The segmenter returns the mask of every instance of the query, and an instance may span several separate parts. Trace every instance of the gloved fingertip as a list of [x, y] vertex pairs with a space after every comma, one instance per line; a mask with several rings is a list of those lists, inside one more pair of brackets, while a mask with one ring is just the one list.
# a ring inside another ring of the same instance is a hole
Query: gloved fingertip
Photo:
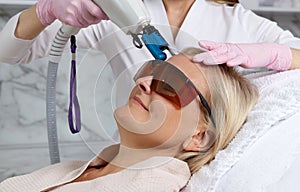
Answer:
[[229, 61], [225, 64], [229, 67], [232, 67], [240, 65], [241, 64], [237, 62], [233, 62]]
[[197, 54], [199, 55], [195, 55], [192, 59], [193, 62], [202, 62], [204, 59], [205, 57], [201, 54]]
[[200, 45], [208, 43], [210, 41], [204, 40], [199, 40], [198, 44], [199, 42], [199, 46]]
[[192, 61], [198, 63], [202, 62], [204, 60], [202, 60], [198, 58], [193, 58]]
[[204, 47], [204, 48], [208, 46], [209, 44], [209, 42], [205, 40], [200, 40], [198, 43], [200, 47]]
[[229, 67], [232, 67], [236, 65], [233, 64], [228, 62], [225, 64]]
[[197, 58], [192, 60], [194, 61], [192, 62], [199, 63], [206, 65], [219, 65], [215, 63], [209, 60], [211, 59], [207, 58], [203, 58], [199, 59]]
[[218, 63], [208, 60], [204, 60], [203, 59], [202, 64], [209, 66], [218, 65], [220, 65], [220, 63]]
[[202, 40], [201, 39], [198, 43], [200, 47], [206, 48], [206, 49], [210, 50], [220, 47], [220, 44], [212, 41]]

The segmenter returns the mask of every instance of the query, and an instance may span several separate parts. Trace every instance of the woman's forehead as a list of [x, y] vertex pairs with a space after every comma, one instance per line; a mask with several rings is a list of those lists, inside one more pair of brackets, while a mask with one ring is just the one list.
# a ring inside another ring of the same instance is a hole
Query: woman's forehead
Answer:
[[[204, 68], [201, 64], [197, 64], [193, 62], [192, 63], [192, 58], [186, 55], [182, 54], [177, 54], [179, 55], [174, 56], [167, 61], [172, 64], [182, 71], [193, 83], [202, 93], [206, 98], [207, 96], [207, 100], [209, 100], [208, 98], [210, 95], [209, 87], [204, 73], [203, 74]], [[203, 72], [202, 70], [203, 67]]]
[[199, 82], [197, 81], [203, 81], [204, 76], [200, 68], [199, 64], [195, 64], [189, 57], [183, 54], [179, 54], [175, 56], [174, 56], [167, 61], [172, 64], [182, 71], [186, 76], [196, 84]]

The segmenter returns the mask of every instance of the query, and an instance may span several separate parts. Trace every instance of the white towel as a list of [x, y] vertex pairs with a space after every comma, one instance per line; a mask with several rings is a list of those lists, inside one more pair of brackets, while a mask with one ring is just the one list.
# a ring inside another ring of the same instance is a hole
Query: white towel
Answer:
[[300, 111], [300, 70], [293, 70], [279, 73], [257, 73], [248, 76], [259, 89], [260, 95], [259, 101], [249, 115], [247, 121], [226, 149], [219, 152], [214, 160], [210, 164], [203, 167], [196, 173], [191, 178], [187, 186], [183, 191], [186, 192], [194, 191], [201, 192], [215, 191], [221, 178], [227, 172], [238, 162], [240, 158], [245, 152], [251, 146], [270, 129], [281, 121], [283, 121], [299, 111]]

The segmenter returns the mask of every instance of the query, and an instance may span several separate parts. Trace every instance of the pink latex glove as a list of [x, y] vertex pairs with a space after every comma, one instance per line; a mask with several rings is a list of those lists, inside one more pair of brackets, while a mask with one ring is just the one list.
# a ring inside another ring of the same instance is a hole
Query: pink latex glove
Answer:
[[54, 20], [58, 19], [62, 22], [69, 25], [76, 27], [83, 28], [93, 24], [99, 23], [101, 20], [108, 19], [107, 15], [94, 3], [90, 0], [39, 0], [36, 6], [36, 12], [38, 17], [42, 24], [46, 26], [51, 24]]
[[211, 65], [222, 64], [226, 63], [229, 66], [235, 66], [239, 65], [246, 68], [257, 68], [264, 67], [275, 70], [280, 71], [284, 71], [289, 69], [291, 65], [292, 61], [292, 56], [291, 49], [287, 45], [283, 45], [274, 43], [238, 44], [224, 43], [218, 43], [210, 41], [199, 41], [199, 46], [209, 51], [196, 55], [193, 59], [194, 62], [202, 62], [207, 65]]

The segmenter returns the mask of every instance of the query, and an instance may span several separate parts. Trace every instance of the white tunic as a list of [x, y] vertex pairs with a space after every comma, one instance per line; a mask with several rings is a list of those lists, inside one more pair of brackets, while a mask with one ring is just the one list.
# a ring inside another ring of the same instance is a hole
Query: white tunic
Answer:
[[[179, 51], [187, 47], [198, 46], [197, 42], [200, 40], [210, 40], [220, 42], [243, 43], [266, 42], [272, 42], [291, 45], [289, 46], [300, 49], [300, 39], [294, 37], [289, 31], [285, 31], [279, 27], [276, 23], [262, 17], [258, 16], [251, 11], [246, 9], [240, 4], [233, 7], [218, 4], [203, 0], [196, 0], [189, 11], [182, 25], [178, 34], [174, 40], [171, 32], [163, 2], [158, 0], [144, 0], [144, 3], [150, 14], [152, 24], [156, 26], [165, 39], [167, 40], [171, 47]], [[115, 75], [120, 74], [123, 70], [136, 64], [140, 65], [145, 60], [154, 59], [145, 47], [141, 50], [134, 47], [131, 36], [126, 35], [114, 24], [110, 21], [102, 21], [101, 23], [82, 29], [77, 36], [78, 46], [82, 48], [92, 48], [100, 50], [104, 53], [109, 60]], [[15, 15], [8, 23], [0, 34], [0, 62], [13, 63], [27, 63], [35, 59], [45, 56], [48, 52], [51, 42], [60, 26], [60, 22], [56, 22], [45, 30], [35, 39], [31, 41], [20, 40], [14, 37], [14, 32], [19, 15]]]

